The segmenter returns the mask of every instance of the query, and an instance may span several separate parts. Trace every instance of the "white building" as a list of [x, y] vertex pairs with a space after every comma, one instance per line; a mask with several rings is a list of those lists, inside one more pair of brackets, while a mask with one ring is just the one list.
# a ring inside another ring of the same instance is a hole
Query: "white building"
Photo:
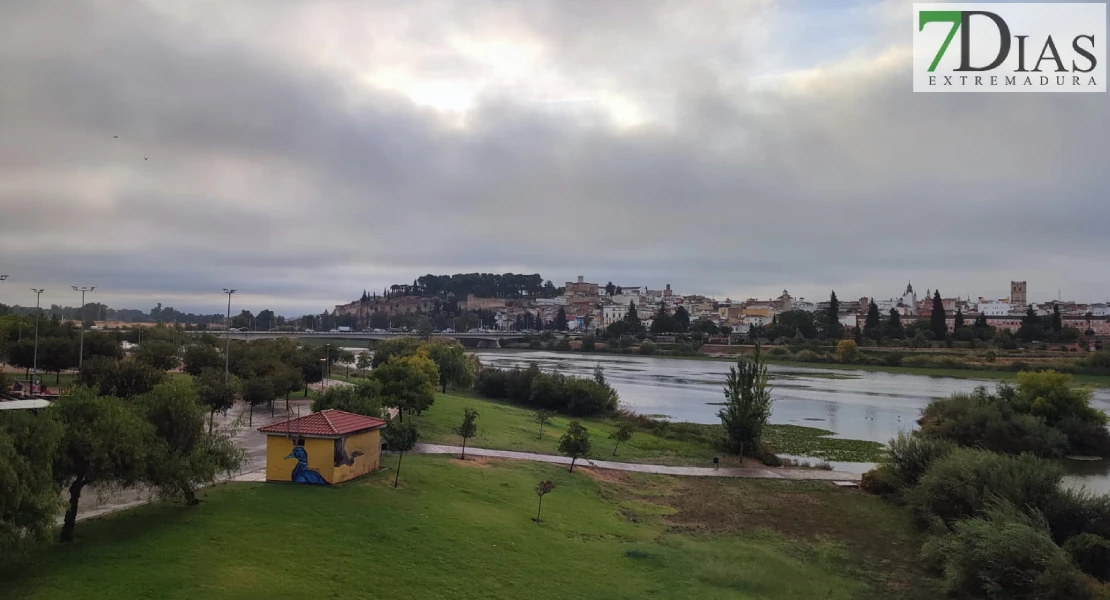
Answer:
[[613, 304], [611, 305], [604, 305], [602, 308], [602, 325], [607, 327], [609, 325], [616, 322], [624, 320], [628, 310], [628, 304]]
[[1010, 314], [1011, 306], [1009, 302], [995, 301], [989, 301], [985, 302], [980, 302], [977, 306], [978, 311], [985, 316], [1007, 316]]
[[1105, 304], [1093, 304], [1089, 306], [1089, 310], [1092, 316], [1110, 316], [1110, 303]]

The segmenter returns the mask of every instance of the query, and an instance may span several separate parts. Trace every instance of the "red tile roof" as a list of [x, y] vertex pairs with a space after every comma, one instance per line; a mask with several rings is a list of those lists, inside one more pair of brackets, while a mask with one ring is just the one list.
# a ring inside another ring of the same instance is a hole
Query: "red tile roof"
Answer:
[[323, 411], [280, 423], [275, 423], [258, 429], [259, 432], [267, 434], [325, 436], [341, 436], [356, 432], [384, 427], [386, 424], [384, 420], [334, 409], [328, 409]]

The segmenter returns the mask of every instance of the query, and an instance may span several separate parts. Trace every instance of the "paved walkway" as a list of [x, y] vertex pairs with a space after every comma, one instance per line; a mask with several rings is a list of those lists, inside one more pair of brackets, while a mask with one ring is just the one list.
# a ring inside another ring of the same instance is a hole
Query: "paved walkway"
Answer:
[[[799, 480], [857, 481], [861, 478], [859, 474], [804, 468], [719, 468], [671, 466], [586, 459], [579, 459], [576, 464], [602, 469], [682, 476], [749, 478]], [[466, 453], [470, 455], [532, 461], [566, 465], [571, 464], [571, 459], [564, 456], [467, 447]], [[420, 443], [415, 446], [412, 452], [419, 454], [460, 454], [463, 449], [459, 446], [452, 446]]]

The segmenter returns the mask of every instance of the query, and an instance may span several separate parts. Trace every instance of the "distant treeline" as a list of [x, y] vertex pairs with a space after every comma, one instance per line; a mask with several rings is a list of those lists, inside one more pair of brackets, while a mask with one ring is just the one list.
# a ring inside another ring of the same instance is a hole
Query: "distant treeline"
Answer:
[[[550, 298], [560, 294], [562, 290], [549, 280], [544, 281], [540, 274], [522, 274], [467, 273], [448, 275], [434, 275], [430, 274], [417, 278], [411, 285], [394, 284], [382, 292], [385, 297], [398, 295], [439, 296], [454, 295], [463, 299], [469, 294], [481, 297], [514, 298], [529, 296]], [[364, 291], [362, 301], [372, 298]]]
[[[224, 323], [226, 318], [224, 314], [212, 314], [206, 315], [181, 312], [171, 307], [163, 308], [160, 302], [148, 312], [137, 309], [114, 309], [102, 303], [89, 302], [84, 308], [78, 307], [55, 305], [41, 308], [43, 317], [48, 319], [55, 318], [62, 320], [113, 321], [144, 323], [160, 323], [201, 324]], [[0, 316], [8, 314], [31, 316], [35, 314], [35, 307], [11, 306], [0, 304]]]

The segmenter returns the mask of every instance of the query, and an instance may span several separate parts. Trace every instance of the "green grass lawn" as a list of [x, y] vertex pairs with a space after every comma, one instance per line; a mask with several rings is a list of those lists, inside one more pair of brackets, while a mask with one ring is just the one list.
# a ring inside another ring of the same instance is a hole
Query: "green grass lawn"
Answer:
[[[437, 394], [435, 405], [414, 419], [419, 426], [421, 442], [460, 445], [462, 440], [453, 431], [461, 420], [464, 406], [474, 407], [481, 414], [478, 420], [479, 432], [468, 444], [479, 447], [553, 454], [558, 454], [558, 442], [571, 419], [565, 416], [556, 416], [551, 424], [544, 426], [543, 438], [539, 438], [539, 425], [532, 420], [534, 411], [499, 401], [490, 400], [467, 394]], [[590, 432], [593, 449], [592, 458], [651, 463], [712, 466], [712, 459], [719, 454], [711, 443], [716, 435], [716, 426], [685, 424], [673, 424], [660, 431], [637, 429], [630, 441], [620, 444], [617, 456], [612, 456], [615, 442], [607, 438], [622, 422], [616, 419], [589, 418], [580, 419]], [[836, 460], [870, 462], [878, 459], [883, 447], [877, 443], [822, 437], [830, 432], [818, 429], [789, 425], [771, 425], [764, 434], [777, 452]]]
[[[110, 598], [303, 600], [311, 598], [446, 599], [697, 598], [783, 599], [930, 598], [928, 583], [913, 567], [918, 541], [905, 512], [874, 497], [822, 483], [694, 479], [626, 474], [571, 474], [554, 465], [505, 461], [457, 461], [448, 457], [414, 456], [405, 458], [401, 489], [392, 489], [388, 470], [335, 488], [282, 484], [227, 484], [208, 491], [199, 507], [151, 505], [78, 525], [76, 542], [69, 546], [52, 544], [0, 562], [2, 597], [30, 600], [87, 600]], [[558, 487], [544, 499], [543, 524], [534, 523], [537, 481], [553, 480]]]

